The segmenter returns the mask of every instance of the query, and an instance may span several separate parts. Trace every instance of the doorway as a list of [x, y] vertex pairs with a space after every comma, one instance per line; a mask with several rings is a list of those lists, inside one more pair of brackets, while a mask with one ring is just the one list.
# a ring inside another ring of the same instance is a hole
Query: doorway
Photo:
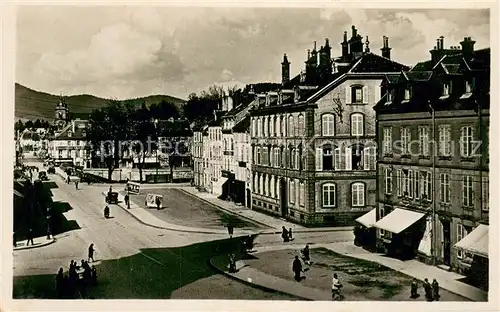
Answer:
[[451, 236], [450, 221], [448, 220], [441, 220], [441, 221], [443, 228], [443, 263], [449, 266], [451, 262]]
[[285, 179], [281, 179], [280, 184], [280, 195], [281, 213], [282, 217], [286, 217], [288, 215], [287, 198], [287, 190], [286, 183]]

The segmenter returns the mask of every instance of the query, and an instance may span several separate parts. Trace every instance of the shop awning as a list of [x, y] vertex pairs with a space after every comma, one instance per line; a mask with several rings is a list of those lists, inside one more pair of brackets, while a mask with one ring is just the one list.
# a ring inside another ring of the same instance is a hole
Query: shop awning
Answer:
[[374, 208], [367, 213], [356, 219], [355, 221], [359, 223], [368, 228], [372, 227], [375, 222], [376, 224], [376, 208]]
[[481, 224], [477, 227], [470, 233], [457, 243], [454, 247], [456, 248], [465, 250], [474, 254], [479, 255], [484, 257], [488, 257], [489, 229], [488, 225]]
[[373, 226], [380, 229], [388, 231], [393, 233], [398, 234], [412, 225], [421, 219], [425, 214], [409, 210], [396, 208], [387, 215], [375, 223]]
[[224, 177], [220, 177], [214, 184], [220, 186], [221, 186], [228, 181], [228, 178]]

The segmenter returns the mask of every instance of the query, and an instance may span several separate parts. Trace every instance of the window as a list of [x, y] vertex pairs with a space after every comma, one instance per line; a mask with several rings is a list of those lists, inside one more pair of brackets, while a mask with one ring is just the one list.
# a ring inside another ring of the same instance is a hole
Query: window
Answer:
[[300, 206], [304, 206], [305, 204], [305, 186], [304, 182], [300, 182], [299, 187], [299, 204]]
[[383, 130], [383, 155], [392, 154], [392, 127], [384, 127]]
[[364, 103], [364, 88], [361, 86], [355, 86], [351, 87], [351, 103], [355, 103], [357, 104]]
[[275, 131], [274, 129], [275, 136], [280, 136], [280, 117], [276, 116], [274, 120], [275, 124]]
[[414, 194], [414, 184], [415, 186], [414, 179], [414, 174], [416, 174], [416, 172], [412, 170], [408, 170], [407, 181], [407, 185], [408, 195], [406, 195], [410, 198], [413, 198]]
[[340, 147], [338, 147], [334, 149], [334, 169], [337, 170], [341, 170], [341, 152]]
[[463, 196], [462, 194], [463, 200], [463, 206], [466, 207], [473, 207], [473, 199], [474, 201], [473, 194], [473, 177], [471, 176], [463, 176]]
[[279, 149], [280, 148], [276, 147], [274, 149], [274, 158], [275, 158], [274, 162], [274, 166], [276, 167], [280, 167], [280, 160], [281, 162]]
[[485, 211], [489, 211], [489, 177], [483, 177], [482, 180], [482, 210]]
[[261, 127], [262, 127], [261, 132], [261, 136], [266, 136], [266, 124], [267, 118], [266, 120], [263, 116], [262, 118], [262, 122]]
[[280, 153], [281, 157], [280, 161], [281, 163], [281, 167], [285, 167], [286, 165], [286, 155], [284, 147], [280, 147]]
[[[472, 231], [472, 227], [468, 227], [463, 225], [464, 224], [457, 224], [457, 243], [470, 233]], [[460, 249], [457, 249], [457, 258], [466, 260], [464, 259], [472, 258], [471, 254]]]
[[376, 152], [375, 147], [365, 147], [363, 151], [363, 169], [366, 170], [375, 170], [376, 156]]
[[432, 190], [432, 174], [429, 172], [425, 171], [421, 171], [420, 174], [420, 184], [421, 188], [420, 192], [421, 198], [427, 200], [431, 201], [432, 200], [431, 196]]
[[428, 156], [429, 154], [429, 128], [427, 127], [419, 127], [419, 154], [424, 156]]
[[393, 90], [389, 90], [387, 93], [387, 101], [385, 102], [389, 103], [392, 102], [393, 98]]
[[254, 174], [253, 177], [253, 189], [254, 193], [258, 193], [258, 178], [257, 174]]
[[351, 135], [354, 136], [362, 136], [364, 131], [364, 119], [362, 114], [358, 113], [355, 113], [351, 115]]
[[323, 146], [323, 150], [322, 169], [325, 170], [333, 170], [333, 154], [332, 147], [330, 144], [326, 144]]
[[268, 196], [269, 189], [268, 188], [268, 175], [264, 175], [264, 180], [263, 185], [264, 183], [263, 191], [263, 195]]
[[305, 128], [304, 117], [303, 115], [299, 115], [298, 118], [298, 136], [302, 136], [305, 135]]
[[351, 151], [350, 156], [351, 163], [350, 166], [350, 170], [363, 170], [363, 149], [364, 151], [363, 145], [359, 144], [354, 144], [350, 149], [346, 149], [346, 154], [348, 150], [350, 153]]
[[256, 148], [257, 152], [257, 156], [256, 160], [257, 158], [256, 164], [260, 165], [261, 163], [261, 154], [260, 147], [258, 147]]
[[69, 129], [67, 133], [68, 137], [72, 137], [72, 131], [70, 130]]
[[322, 187], [323, 197], [322, 195], [323, 201], [323, 208], [331, 208], [336, 206], [336, 188], [335, 184], [329, 183], [328, 184], [324, 184]]
[[461, 137], [460, 141], [461, 145], [461, 156], [464, 157], [472, 157], [473, 149], [473, 131], [472, 127], [468, 126], [466, 126], [461, 128]]
[[451, 193], [450, 184], [450, 175], [447, 173], [441, 173], [440, 176], [440, 202], [445, 204], [449, 204], [450, 202], [450, 191]]
[[472, 80], [466, 80], [465, 83], [465, 93], [472, 93], [474, 88], [475, 80], [475, 78], [472, 78]]
[[293, 204], [295, 201], [295, 184], [293, 179], [291, 179], [289, 183], [290, 187], [290, 194], [289, 198], [290, 196], [289, 202]]
[[351, 188], [352, 196], [352, 207], [363, 207], [365, 204], [365, 187], [364, 183], [358, 182], [352, 184]]
[[286, 136], [286, 122], [285, 117], [281, 117], [281, 133], [283, 137]]
[[406, 101], [410, 100], [411, 96], [411, 87], [409, 87], [405, 89], [404, 92], [404, 99], [402, 100]]
[[268, 122], [268, 134], [269, 136], [273, 136], [273, 132], [274, 126], [273, 117], [269, 117]]
[[258, 130], [257, 136], [260, 137], [262, 136], [262, 119], [259, 118], [258, 121], [257, 132]]
[[450, 82], [446, 83], [443, 84], [442, 94], [443, 96], [447, 96], [451, 94], [452, 87], [452, 83]]
[[335, 124], [334, 126], [335, 119], [333, 114], [324, 114], [322, 117], [322, 135], [325, 136], [333, 136], [334, 134], [334, 130]]
[[408, 154], [409, 154], [409, 146], [411, 139], [410, 127], [404, 127], [402, 128], [401, 129], [401, 150], [403, 155]]
[[386, 167], [384, 171], [385, 177], [385, 194], [391, 194], [392, 192], [392, 169], [388, 167]]
[[397, 194], [398, 196], [402, 196], [402, 170], [400, 169], [398, 169], [396, 173]]
[[296, 150], [294, 148], [290, 148], [290, 167], [291, 169], [295, 169], [296, 163]]
[[291, 137], [295, 136], [295, 133], [294, 120], [293, 116], [289, 116], [288, 121], [289, 122], [288, 127], [288, 135]]
[[450, 125], [441, 125], [443, 126], [439, 126], [439, 148], [440, 156], [442, 156], [446, 157], [451, 156], [451, 129]]
[[264, 117], [263, 130], [263, 136], [266, 137], [268, 136], [268, 118], [266, 117]]
[[274, 198], [275, 196], [275, 187], [274, 176], [271, 176], [270, 180], [269, 178], [269, 189], [270, 197]]

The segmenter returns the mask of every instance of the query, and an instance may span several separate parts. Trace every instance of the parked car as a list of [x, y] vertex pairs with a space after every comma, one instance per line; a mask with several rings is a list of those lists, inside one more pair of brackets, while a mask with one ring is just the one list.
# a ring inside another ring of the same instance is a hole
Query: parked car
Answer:
[[41, 181], [47, 181], [48, 179], [47, 172], [45, 171], [40, 171], [38, 177]]
[[108, 192], [106, 196], [106, 203], [111, 204], [117, 204], [118, 202], [118, 193], [116, 192]]

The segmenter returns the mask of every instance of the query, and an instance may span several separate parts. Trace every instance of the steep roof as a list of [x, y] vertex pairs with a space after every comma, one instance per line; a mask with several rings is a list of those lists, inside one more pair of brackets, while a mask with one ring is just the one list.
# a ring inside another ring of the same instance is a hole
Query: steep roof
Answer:
[[89, 121], [85, 120], [73, 120], [67, 125], [63, 128], [59, 134], [55, 135], [55, 140], [85, 140], [86, 138], [86, 127]]
[[355, 73], [378, 73], [397, 72], [411, 69], [407, 66], [392, 60], [370, 52], [365, 54], [354, 64], [350, 70], [350, 72]]
[[244, 118], [238, 123], [233, 127], [233, 133], [241, 133], [246, 132], [249, 130], [250, 126], [250, 116], [248, 115]]

